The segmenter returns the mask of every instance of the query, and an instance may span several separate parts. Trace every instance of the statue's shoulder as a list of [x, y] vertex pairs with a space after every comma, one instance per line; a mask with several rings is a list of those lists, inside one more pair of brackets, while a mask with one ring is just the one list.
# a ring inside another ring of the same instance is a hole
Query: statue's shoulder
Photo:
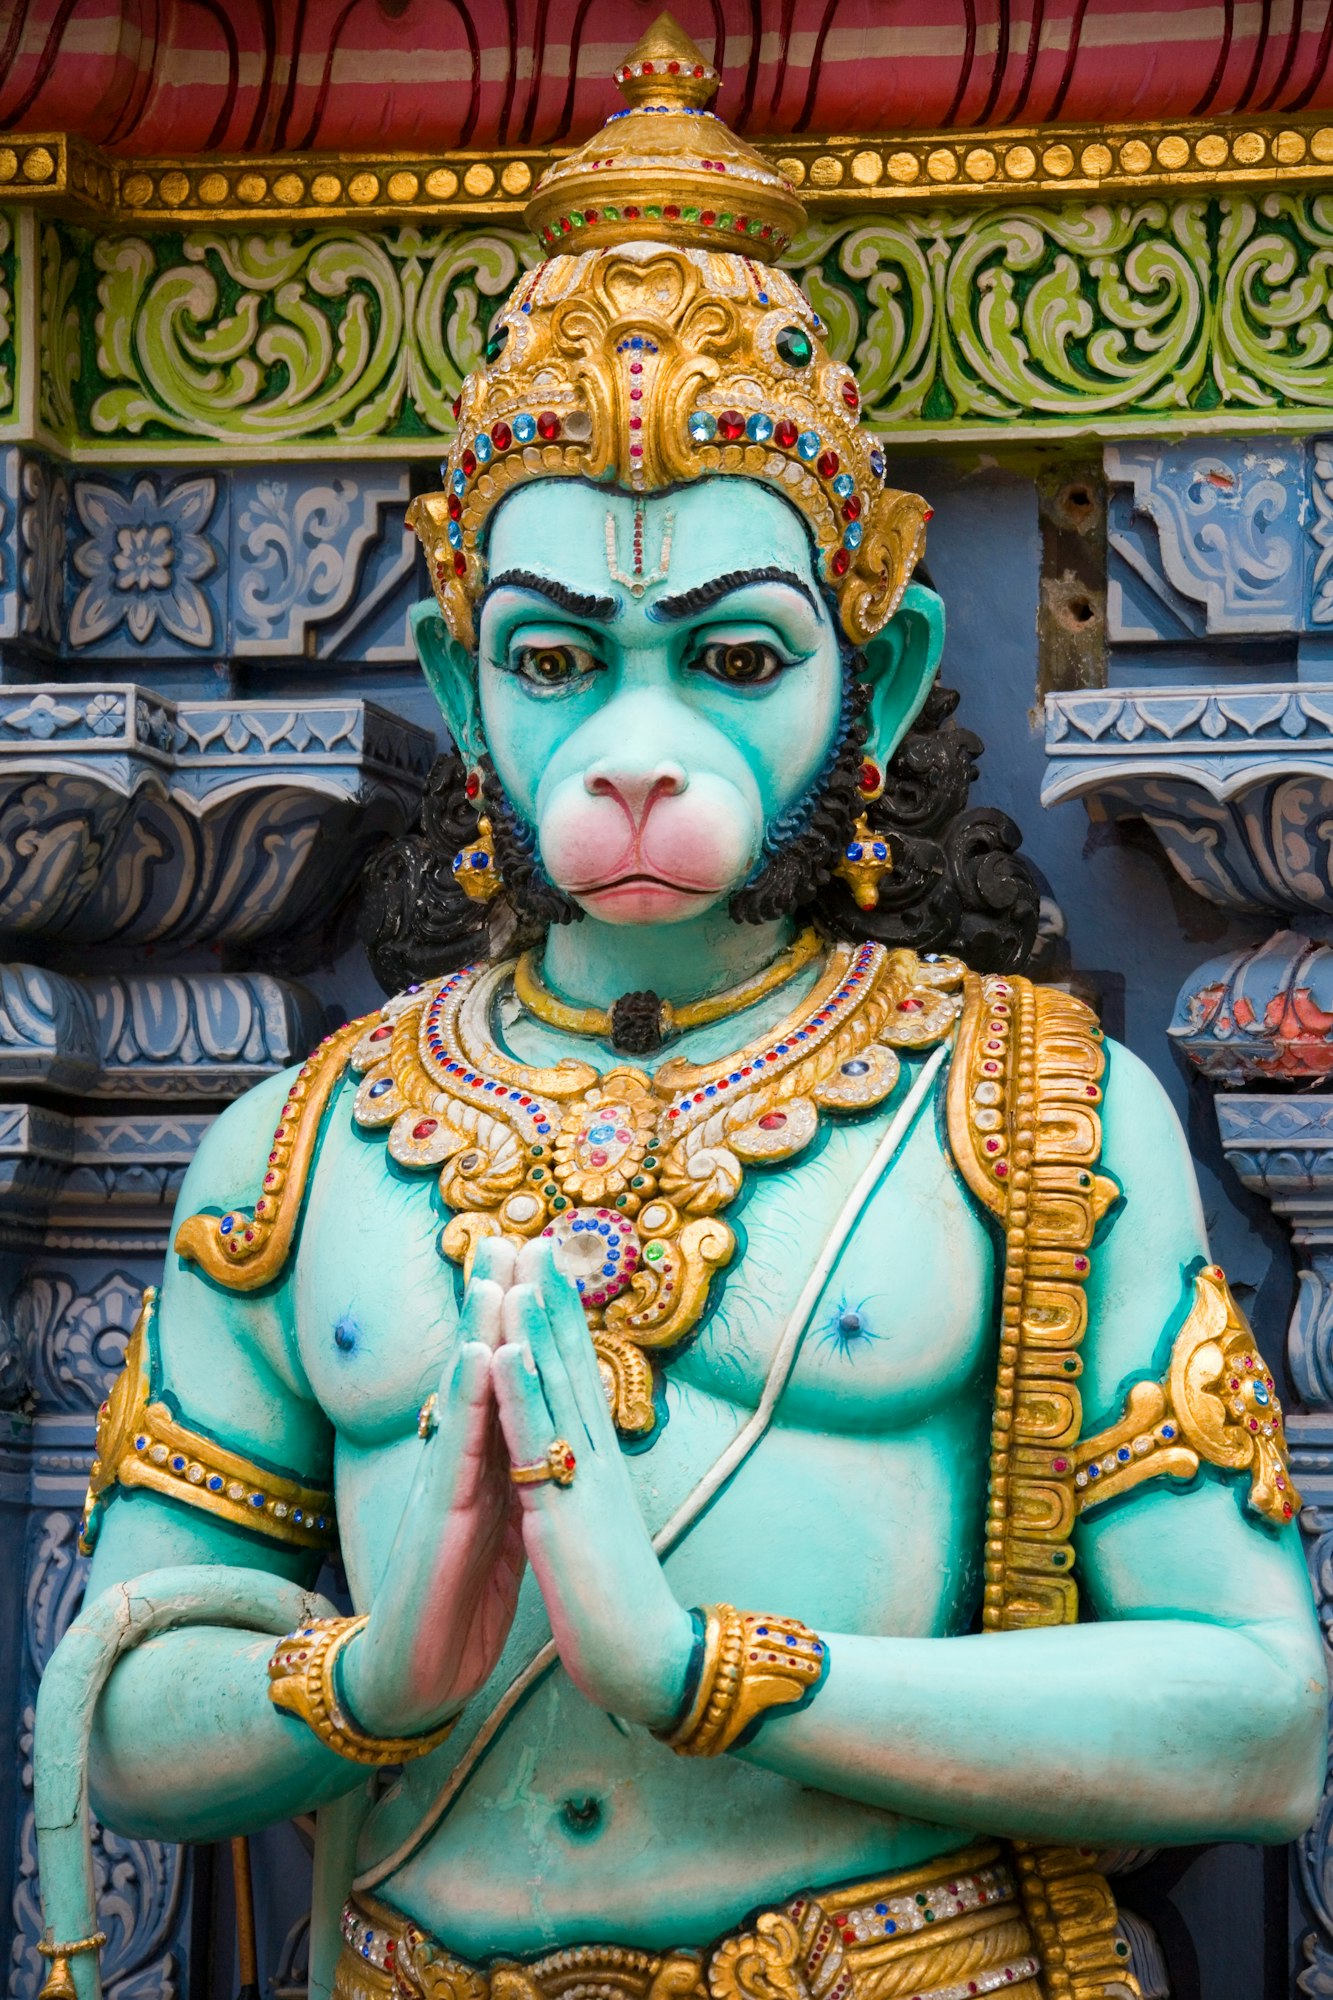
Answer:
[[383, 1012], [356, 1019], [327, 1036], [301, 1065], [255, 1088], [223, 1114], [202, 1147], [183, 1188], [173, 1245], [178, 1255], [230, 1290], [253, 1291], [280, 1275], [289, 1257], [320, 1133], [329, 1105], [368, 1035], [382, 1028], [392, 1034], [391, 1001]]

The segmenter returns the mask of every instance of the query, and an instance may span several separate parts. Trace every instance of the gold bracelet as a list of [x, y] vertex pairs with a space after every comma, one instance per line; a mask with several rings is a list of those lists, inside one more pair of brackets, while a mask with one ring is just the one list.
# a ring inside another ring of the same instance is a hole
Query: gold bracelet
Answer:
[[351, 1761], [372, 1766], [394, 1765], [420, 1757], [437, 1747], [452, 1731], [455, 1719], [417, 1736], [398, 1738], [372, 1736], [360, 1728], [343, 1707], [336, 1692], [335, 1669], [340, 1652], [367, 1623], [366, 1616], [312, 1620], [280, 1641], [269, 1662], [269, 1696], [275, 1707], [305, 1722], [322, 1744]]
[[681, 1756], [715, 1756], [725, 1753], [766, 1709], [797, 1702], [820, 1680], [826, 1666], [826, 1648], [815, 1632], [797, 1620], [740, 1612], [726, 1603], [705, 1607], [704, 1663], [689, 1709], [680, 1723], [661, 1738]]

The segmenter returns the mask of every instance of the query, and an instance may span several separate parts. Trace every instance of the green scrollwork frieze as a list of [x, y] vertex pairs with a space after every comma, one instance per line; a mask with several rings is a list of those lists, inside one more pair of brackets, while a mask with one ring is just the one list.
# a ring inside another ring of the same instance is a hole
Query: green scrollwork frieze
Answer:
[[[973, 208], [946, 205], [815, 220], [787, 258], [862, 381], [867, 419], [893, 440], [1010, 439], [1164, 431], [1309, 428], [1333, 410], [1333, 194], [1301, 191]], [[96, 233], [49, 221], [36, 233], [42, 334], [38, 413], [47, 439], [84, 458], [186, 454], [255, 457], [272, 448], [433, 455], [452, 426], [451, 404], [495, 310], [536, 254], [530, 237], [512, 228], [402, 226]], [[13, 232], [0, 217], [0, 322], [15, 288]], [[13, 357], [0, 328], [0, 421], [13, 395]]]

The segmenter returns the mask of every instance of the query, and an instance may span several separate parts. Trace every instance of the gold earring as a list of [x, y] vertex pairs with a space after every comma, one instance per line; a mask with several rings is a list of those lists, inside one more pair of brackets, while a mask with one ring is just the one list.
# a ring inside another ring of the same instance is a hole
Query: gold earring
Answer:
[[[878, 906], [880, 880], [894, 867], [890, 844], [871, 824], [863, 810], [856, 818], [852, 836], [834, 870], [848, 885], [857, 907], [868, 913]], [[858, 795], [867, 804], [882, 795], [885, 787], [885, 775], [874, 759], [866, 757], [862, 762], [858, 776]]]
[[[491, 822], [484, 812], [479, 812], [476, 836], [456, 853], [452, 865], [452, 873], [466, 895], [473, 900], [486, 903], [499, 894], [503, 886], [497, 865]], [[468, 800], [478, 800], [482, 794], [481, 774], [473, 769], [467, 776], [465, 789]]]

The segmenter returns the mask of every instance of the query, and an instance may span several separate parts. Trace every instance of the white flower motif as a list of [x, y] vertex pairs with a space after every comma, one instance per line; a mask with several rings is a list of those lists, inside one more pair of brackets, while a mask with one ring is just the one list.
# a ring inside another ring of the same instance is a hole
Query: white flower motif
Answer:
[[169, 587], [174, 553], [170, 529], [163, 522], [151, 527], [120, 527], [116, 533], [116, 546], [112, 561], [118, 589], [161, 590]]
[[86, 581], [70, 611], [69, 640], [72, 647], [84, 647], [104, 639], [123, 623], [136, 643], [145, 644], [159, 625], [180, 644], [205, 650], [214, 640], [213, 612], [197, 581], [215, 569], [216, 553], [203, 530], [214, 509], [217, 487], [214, 478], [202, 475], [177, 481], [160, 492], [151, 476], [139, 477], [129, 495], [93, 479], [75, 482], [74, 503], [87, 537], [74, 549], [74, 567]]

